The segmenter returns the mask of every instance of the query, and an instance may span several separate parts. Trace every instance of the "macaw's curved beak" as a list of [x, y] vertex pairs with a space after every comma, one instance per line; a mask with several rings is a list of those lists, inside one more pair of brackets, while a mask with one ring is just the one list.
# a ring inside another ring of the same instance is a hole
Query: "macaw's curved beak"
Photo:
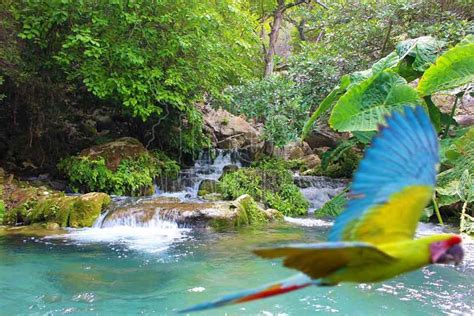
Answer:
[[456, 265], [460, 264], [462, 262], [464, 255], [464, 251], [461, 245], [459, 244], [455, 244], [448, 248], [448, 249], [441, 253], [435, 253], [432, 258], [432, 262], [434, 263], [441, 264], [446, 264], [453, 263]]
[[448, 260], [453, 260], [451, 261], [455, 263], [455, 265], [459, 265], [462, 261], [464, 257], [464, 251], [461, 245], [458, 244], [451, 247], [450, 247], [446, 253], [447, 256], [449, 257]]

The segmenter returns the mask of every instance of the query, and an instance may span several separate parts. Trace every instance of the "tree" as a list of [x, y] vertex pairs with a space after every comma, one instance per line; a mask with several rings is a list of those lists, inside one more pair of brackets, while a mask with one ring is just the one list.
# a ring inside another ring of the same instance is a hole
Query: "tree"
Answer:
[[278, 38], [283, 21], [285, 13], [289, 10], [300, 5], [307, 4], [313, 2], [326, 8], [324, 4], [317, 0], [295, 0], [291, 2], [287, 2], [286, 0], [275, 0], [276, 3], [264, 3], [264, 1], [260, 1], [260, 10], [262, 14], [260, 21], [263, 25], [268, 19], [272, 20], [269, 22], [270, 30], [268, 34], [269, 39], [268, 43], [268, 47], [264, 47], [264, 61], [265, 63], [264, 76], [269, 77], [273, 73], [275, 50]]

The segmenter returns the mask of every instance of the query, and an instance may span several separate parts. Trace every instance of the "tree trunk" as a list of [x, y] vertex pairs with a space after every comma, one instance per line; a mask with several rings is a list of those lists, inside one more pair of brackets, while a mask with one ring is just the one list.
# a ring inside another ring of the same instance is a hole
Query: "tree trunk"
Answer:
[[273, 21], [271, 24], [271, 30], [269, 34], [269, 45], [265, 57], [265, 66], [264, 77], [269, 77], [273, 73], [274, 65], [274, 58], [276, 45], [283, 18], [283, 14], [286, 8], [284, 0], [278, 0], [278, 6], [275, 10], [273, 14]]

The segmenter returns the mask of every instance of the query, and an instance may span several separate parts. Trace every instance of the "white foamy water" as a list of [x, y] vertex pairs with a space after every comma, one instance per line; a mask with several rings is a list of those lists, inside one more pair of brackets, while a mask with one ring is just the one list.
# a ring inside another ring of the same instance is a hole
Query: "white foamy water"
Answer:
[[164, 179], [158, 184], [155, 192], [157, 196], [174, 197], [184, 200], [194, 200], [198, 198], [198, 191], [200, 183], [205, 180], [210, 180], [217, 181], [221, 176], [225, 167], [228, 166], [242, 167], [242, 160], [245, 160], [239, 152], [238, 150], [225, 150], [219, 149], [215, 151], [215, 157], [211, 157], [213, 156], [210, 151], [202, 151], [192, 167], [181, 170], [176, 180]]
[[172, 243], [178, 242], [188, 238], [187, 234], [191, 230], [184, 228], [179, 228], [177, 224], [169, 221], [163, 220], [157, 216], [146, 222], [139, 222], [135, 216], [125, 216], [112, 220], [104, 220], [106, 215], [104, 213], [96, 222], [92, 228], [78, 229], [71, 229], [69, 233], [64, 235], [52, 236], [49, 238], [60, 238], [68, 240], [78, 244], [101, 243], [124, 246], [131, 250], [141, 251], [149, 253], [157, 253], [168, 249]]
[[285, 221], [294, 224], [301, 226], [308, 227], [324, 227], [331, 226], [333, 222], [314, 218], [302, 218], [284, 217]]

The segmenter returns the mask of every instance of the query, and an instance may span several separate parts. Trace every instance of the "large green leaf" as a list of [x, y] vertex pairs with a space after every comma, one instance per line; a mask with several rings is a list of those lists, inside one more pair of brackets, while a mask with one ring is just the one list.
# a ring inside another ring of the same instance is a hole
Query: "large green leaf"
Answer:
[[394, 51], [385, 57], [381, 59], [372, 65], [371, 69], [374, 75], [375, 74], [379, 73], [387, 69], [395, 67], [399, 63], [400, 59], [399, 56], [396, 51]]
[[377, 125], [384, 122], [384, 116], [396, 109], [400, 109], [407, 105], [415, 105], [421, 103], [416, 91], [408, 85], [404, 79], [392, 71], [386, 70], [354, 86], [345, 93], [339, 100], [334, 107], [329, 120], [330, 126], [335, 129], [341, 131], [369, 131], [377, 129]]
[[320, 116], [331, 108], [334, 104], [348, 89], [372, 76], [372, 69], [367, 70], [354, 72], [348, 75], [344, 75], [341, 79], [339, 85], [334, 88], [326, 97], [320, 104], [316, 110], [311, 116], [305, 124], [302, 132], [301, 139], [305, 139], [311, 131], [315, 122]]
[[396, 45], [396, 50], [401, 59], [403, 59], [408, 56], [412, 57], [411, 67], [416, 71], [421, 72], [425, 71], [431, 64], [435, 62], [436, 58], [441, 54], [446, 44], [444, 41], [439, 41], [432, 37], [428, 36], [425, 36], [414, 39], [409, 39], [401, 42]]
[[338, 86], [333, 89], [330, 93], [320, 104], [316, 110], [311, 116], [305, 124], [302, 132], [301, 139], [304, 140], [308, 135], [311, 131], [316, 120], [333, 105], [336, 100], [340, 97], [345, 90]]
[[436, 63], [429, 67], [421, 78], [417, 88], [419, 93], [423, 96], [432, 94], [436, 92], [455, 88], [469, 83], [474, 82], [474, 36], [469, 36], [462, 42], [448, 51], [436, 60]]

